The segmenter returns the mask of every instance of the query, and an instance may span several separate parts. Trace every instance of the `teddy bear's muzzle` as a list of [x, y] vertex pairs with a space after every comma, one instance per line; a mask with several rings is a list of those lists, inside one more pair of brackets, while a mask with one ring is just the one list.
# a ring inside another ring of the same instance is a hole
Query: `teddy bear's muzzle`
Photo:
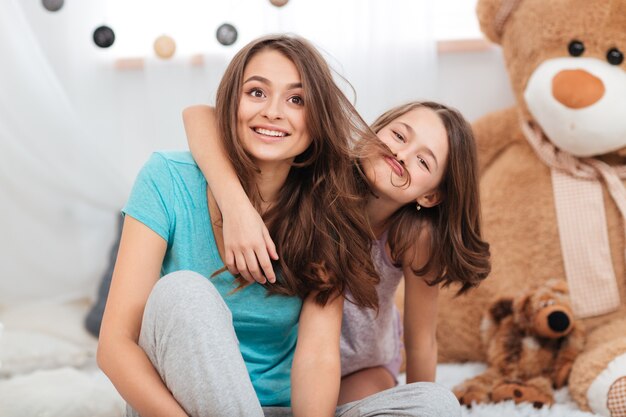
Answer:
[[598, 101], [604, 96], [606, 89], [604, 84], [601, 79], [584, 70], [578, 69], [571, 70], [565, 69], [555, 75], [552, 81], [552, 92], [555, 99], [568, 108], [579, 109], [589, 107]]
[[536, 333], [540, 336], [548, 338], [557, 338], [562, 337], [570, 333], [573, 328], [572, 312], [565, 306], [559, 305], [555, 305], [541, 309], [535, 317], [534, 324]]

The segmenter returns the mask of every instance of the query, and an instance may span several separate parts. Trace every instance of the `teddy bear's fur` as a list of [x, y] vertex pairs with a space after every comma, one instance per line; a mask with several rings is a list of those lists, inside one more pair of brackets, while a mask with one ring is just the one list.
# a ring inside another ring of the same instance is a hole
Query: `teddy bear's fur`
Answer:
[[481, 327], [481, 337], [489, 368], [483, 373], [466, 381], [454, 388], [454, 393], [462, 404], [470, 406], [472, 402], [495, 402], [512, 399], [516, 402], [530, 402], [536, 407], [553, 404], [554, 400], [552, 389], [564, 386], [569, 376], [574, 359], [582, 351], [584, 344], [584, 332], [581, 323], [574, 319], [567, 292], [567, 284], [561, 280], [552, 280], [538, 288], [530, 289], [514, 298], [507, 297], [501, 298], [492, 303], [484, 314]]
[[[626, 53], [626, 0], [478, 0], [477, 11], [482, 30], [490, 40], [501, 45], [506, 66], [516, 99], [514, 107], [488, 114], [474, 123], [480, 166], [480, 187], [484, 236], [491, 246], [492, 272], [480, 287], [467, 296], [454, 298], [454, 288], [441, 292], [438, 325], [439, 358], [441, 362], [484, 361], [486, 357], [481, 348], [480, 333], [481, 314], [490, 301], [498, 297], [513, 296], [529, 286], [540, 285], [550, 277], [559, 276], [568, 278], [564, 265], [556, 212], [551, 170], [538, 156], [524, 136], [520, 120], [531, 122], [541, 130], [543, 125], [530, 111], [526, 95], [529, 81], [540, 65], [566, 58], [573, 63], [568, 69], [572, 74], [579, 70], [569, 48], [575, 39], [584, 44], [583, 58], [613, 75], [613, 82], [604, 79], [605, 96], [611, 95], [615, 105], [602, 107], [602, 120], [576, 119], [588, 132], [588, 141], [594, 141], [601, 132], [611, 129], [623, 137], [621, 147], [607, 154], [590, 155], [613, 166], [626, 166], [626, 133], [624, 127], [626, 116], [626, 60], [608, 60], [609, 51], [615, 49], [622, 54]], [[621, 297], [618, 308], [608, 313], [582, 319], [589, 333], [587, 346], [574, 364], [570, 378], [570, 392], [581, 408], [608, 416], [626, 416], [626, 401], [619, 402], [626, 393], [626, 296], [624, 220], [614, 200], [603, 185], [603, 196], [612, 265], [617, 281], [615, 292]], [[604, 98], [593, 105], [574, 81], [564, 87], [546, 86], [542, 94], [583, 96], [578, 106], [599, 107], [607, 102]], [[544, 120], [558, 115], [559, 107], [552, 115], [540, 114]], [[508, 14], [503, 12], [503, 6], [510, 6]], [[596, 73], [595, 78], [602, 80], [602, 76]]]

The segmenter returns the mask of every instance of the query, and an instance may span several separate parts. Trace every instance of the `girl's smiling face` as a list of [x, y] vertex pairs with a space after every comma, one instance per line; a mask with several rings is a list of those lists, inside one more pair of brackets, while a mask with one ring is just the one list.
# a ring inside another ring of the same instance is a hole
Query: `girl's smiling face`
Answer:
[[294, 63], [282, 53], [272, 49], [260, 51], [250, 59], [244, 70], [241, 97], [238, 108], [238, 135], [244, 148], [256, 162], [272, 162], [291, 161], [298, 155], [305, 151], [312, 142], [307, 129], [305, 113], [301, 77]]
[[447, 131], [441, 119], [436, 112], [426, 107], [418, 107], [396, 118], [377, 132], [378, 138], [389, 147], [395, 158], [380, 154], [373, 155], [364, 166], [365, 173], [375, 194], [403, 205], [416, 202], [425, 207], [430, 207], [438, 204], [442, 197], [438, 189], [444, 174], [448, 157], [449, 147]]

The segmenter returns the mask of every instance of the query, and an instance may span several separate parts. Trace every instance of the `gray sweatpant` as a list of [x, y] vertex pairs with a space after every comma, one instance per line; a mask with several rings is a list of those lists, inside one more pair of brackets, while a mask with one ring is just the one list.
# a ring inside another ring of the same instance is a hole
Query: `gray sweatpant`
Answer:
[[[230, 312], [214, 285], [202, 275], [189, 271], [179, 271], [165, 276], [158, 281], [150, 295], [145, 308], [139, 342], [166, 385], [190, 417], [261, 417], [266, 416], [275, 417], [292, 416], [291, 409], [284, 407], [261, 407], [254, 390], [238, 346]], [[453, 417], [461, 415], [459, 403], [448, 389], [433, 383], [415, 383], [399, 386], [368, 397], [364, 399], [338, 406], [335, 417], [413, 416], [434, 417]], [[127, 405], [126, 417], [139, 417], [139, 414]]]

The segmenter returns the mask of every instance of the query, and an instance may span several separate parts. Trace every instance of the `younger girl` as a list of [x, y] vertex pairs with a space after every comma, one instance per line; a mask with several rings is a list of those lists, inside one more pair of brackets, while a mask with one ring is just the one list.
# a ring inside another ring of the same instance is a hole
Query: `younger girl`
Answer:
[[[377, 288], [379, 301], [378, 314], [348, 302], [344, 304], [341, 346], [342, 378], [339, 404], [357, 400], [395, 386], [402, 359], [400, 336], [402, 332], [394, 302], [394, 294], [401, 278], [405, 277], [404, 320], [404, 338], [407, 360], [407, 382], [434, 381], [437, 360], [436, 325], [438, 287], [457, 283], [462, 294], [486, 277], [490, 269], [488, 244], [481, 238], [475, 143], [470, 126], [456, 110], [431, 102], [414, 102], [393, 109], [380, 116], [371, 127], [380, 141], [376, 143], [364, 137], [357, 148], [360, 157], [355, 171], [364, 172], [369, 190], [362, 196], [367, 202], [366, 212], [376, 237], [371, 253], [382, 280]], [[268, 255], [276, 258], [276, 251], [255, 214], [241, 195], [240, 189], [220, 153], [208, 149], [220, 149], [216, 142], [207, 140], [213, 125], [211, 109], [204, 105], [186, 109], [184, 116], [191, 150], [210, 183], [229, 192], [222, 194], [221, 206], [233, 208], [224, 219], [224, 233], [228, 239], [226, 249], [230, 254], [229, 271], [262, 281], [274, 278]]]

